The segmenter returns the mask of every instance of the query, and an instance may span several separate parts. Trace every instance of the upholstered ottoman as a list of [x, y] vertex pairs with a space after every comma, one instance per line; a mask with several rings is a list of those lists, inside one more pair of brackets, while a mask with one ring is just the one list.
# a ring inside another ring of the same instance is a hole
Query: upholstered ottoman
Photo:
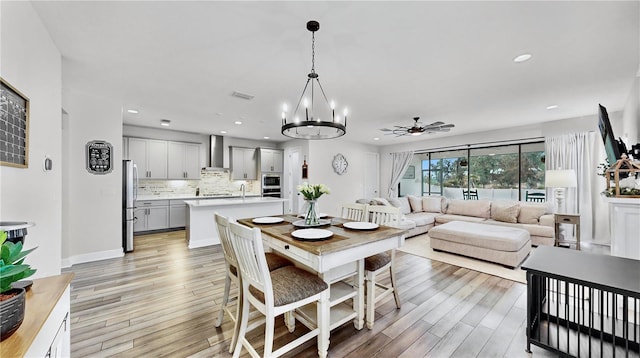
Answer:
[[469, 222], [452, 221], [442, 225], [436, 226], [428, 231], [432, 249], [439, 251], [444, 251], [497, 263], [513, 268], [518, 266], [530, 252], [531, 248], [530, 236], [527, 230]]

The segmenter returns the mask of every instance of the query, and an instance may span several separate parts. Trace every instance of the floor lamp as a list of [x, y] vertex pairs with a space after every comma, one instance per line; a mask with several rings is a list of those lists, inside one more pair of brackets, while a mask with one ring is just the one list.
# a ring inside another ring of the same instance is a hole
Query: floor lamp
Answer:
[[547, 170], [545, 173], [545, 187], [554, 188], [554, 194], [556, 201], [556, 213], [562, 213], [565, 209], [565, 203], [564, 201], [566, 188], [575, 188], [577, 184], [576, 172], [572, 169], [565, 170], [559, 169], [557, 170]]

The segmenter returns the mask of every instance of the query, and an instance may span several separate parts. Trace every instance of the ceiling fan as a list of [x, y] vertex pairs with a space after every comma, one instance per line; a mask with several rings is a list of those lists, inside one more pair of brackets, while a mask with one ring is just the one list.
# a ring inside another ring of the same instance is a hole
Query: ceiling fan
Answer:
[[456, 125], [452, 124], [446, 124], [440, 121], [434, 122], [428, 125], [423, 125], [419, 121], [420, 117], [413, 117], [414, 122], [413, 126], [395, 126], [395, 129], [381, 128], [383, 129], [379, 129], [384, 132], [389, 132], [385, 135], [389, 135], [393, 134], [397, 136], [402, 136], [409, 135], [418, 136], [424, 133], [447, 132]]

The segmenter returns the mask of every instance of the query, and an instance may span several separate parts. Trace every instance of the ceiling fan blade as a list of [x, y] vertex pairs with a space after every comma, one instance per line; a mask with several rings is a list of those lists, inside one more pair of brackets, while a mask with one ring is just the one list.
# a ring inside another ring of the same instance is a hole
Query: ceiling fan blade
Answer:
[[434, 122], [428, 125], [429, 127], [432, 126], [439, 126], [444, 124], [444, 122], [439, 121], [435, 121], [437, 122]]
[[440, 128], [452, 128], [456, 126], [453, 124], [446, 124], [439, 127]]
[[384, 128], [378, 130], [381, 130], [379, 131], [388, 132], [393, 131], [392, 129]]

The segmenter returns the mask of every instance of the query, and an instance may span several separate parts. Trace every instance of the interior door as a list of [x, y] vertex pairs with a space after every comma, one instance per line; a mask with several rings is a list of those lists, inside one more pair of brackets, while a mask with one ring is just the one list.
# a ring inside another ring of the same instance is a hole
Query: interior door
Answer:
[[287, 159], [285, 170], [286, 170], [285, 196], [289, 201], [288, 210], [285, 212], [298, 214], [300, 206], [301, 198], [296, 189], [301, 181], [301, 172], [299, 171], [300, 165], [300, 147], [295, 147], [293, 148], [288, 148], [285, 152], [285, 156]]
[[380, 197], [379, 188], [379, 153], [369, 152], [365, 154], [365, 158], [364, 183], [364, 198]]

